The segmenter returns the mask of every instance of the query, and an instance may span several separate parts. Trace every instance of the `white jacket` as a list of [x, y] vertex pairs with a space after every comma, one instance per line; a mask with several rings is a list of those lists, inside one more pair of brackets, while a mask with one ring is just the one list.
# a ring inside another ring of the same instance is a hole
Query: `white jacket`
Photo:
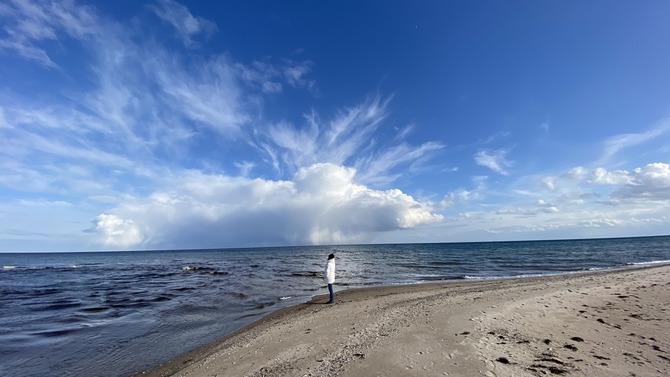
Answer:
[[327, 284], [334, 284], [335, 280], [335, 259], [330, 259], [327, 263], [324, 272], [324, 282]]

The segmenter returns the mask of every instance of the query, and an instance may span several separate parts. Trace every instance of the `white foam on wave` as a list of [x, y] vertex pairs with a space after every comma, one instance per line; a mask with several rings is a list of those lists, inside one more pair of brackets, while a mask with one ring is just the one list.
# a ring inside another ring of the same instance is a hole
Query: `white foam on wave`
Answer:
[[17, 267], [18, 266], [7, 265], [2, 267], [4, 268], [2, 269], [16, 269]]
[[647, 265], [666, 264], [670, 264], [670, 260], [658, 260], [658, 261], [638, 262], [627, 263], [627, 265], [643, 266]]

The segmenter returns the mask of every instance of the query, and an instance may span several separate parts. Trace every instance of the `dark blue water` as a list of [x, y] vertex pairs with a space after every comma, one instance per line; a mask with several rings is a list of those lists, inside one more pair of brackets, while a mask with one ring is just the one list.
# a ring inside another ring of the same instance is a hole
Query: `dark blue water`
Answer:
[[307, 301], [314, 295], [327, 293], [320, 276], [329, 253], [337, 255], [337, 289], [450, 280], [477, 279], [568, 273], [587, 270], [624, 268], [670, 262], [670, 236], [637, 238], [557, 241], [343, 246], [240, 249], [196, 251], [136, 251], [132, 252], [0, 254], [0, 376], [120, 376], [147, 369], [194, 348], [219, 338], [279, 308]]

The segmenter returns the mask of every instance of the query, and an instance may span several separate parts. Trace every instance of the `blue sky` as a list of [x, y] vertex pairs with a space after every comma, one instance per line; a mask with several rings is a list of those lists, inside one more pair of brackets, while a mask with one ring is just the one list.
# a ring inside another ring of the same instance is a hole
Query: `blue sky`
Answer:
[[537, 2], [533, 1], [317, 2], [114, 1], [8, 1], [0, 5], [0, 251], [44, 251], [197, 248], [356, 243], [484, 241], [631, 236], [667, 234], [670, 227], [670, 70], [670, 3], [663, 1]]

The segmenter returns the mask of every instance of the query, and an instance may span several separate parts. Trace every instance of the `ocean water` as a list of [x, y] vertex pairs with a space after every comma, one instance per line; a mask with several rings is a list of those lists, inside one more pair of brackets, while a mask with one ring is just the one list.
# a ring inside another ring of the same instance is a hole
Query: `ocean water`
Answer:
[[321, 275], [328, 254], [335, 253], [337, 264], [336, 290], [359, 287], [432, 282], [445, 280], [484, 279], [570, 273], [587, 270], [629, 268], [670, 262], [670, 236], [611, 239], [515, 242], [329, 246], [207, 250], [146, 251], [83, 253], [5, 253], [0, 255], [0, 376], [123, 376], [150, 368], [206, 343], [216, 340], [277, 309], [307, 301], [314, 295], [327, 293]]

